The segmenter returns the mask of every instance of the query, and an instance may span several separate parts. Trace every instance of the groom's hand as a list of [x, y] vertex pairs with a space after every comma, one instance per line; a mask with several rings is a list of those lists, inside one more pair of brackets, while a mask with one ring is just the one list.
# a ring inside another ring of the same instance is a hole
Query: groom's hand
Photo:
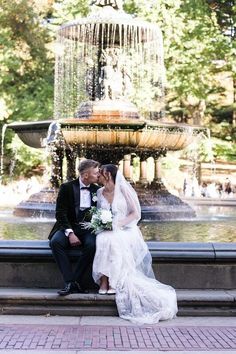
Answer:
[[71, 232], [68, 237], [69, 237], [69, 239], [70, 245], [73, 247], [82, 245], [81, 244], [81, 242], [77, 236], [72, 232]]

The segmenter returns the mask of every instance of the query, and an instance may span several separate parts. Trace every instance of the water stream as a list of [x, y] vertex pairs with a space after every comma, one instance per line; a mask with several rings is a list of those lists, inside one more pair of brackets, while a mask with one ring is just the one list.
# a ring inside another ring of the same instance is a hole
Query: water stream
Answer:
[[0, 183], [1, 181], [3, 176], [4, 168], [4, 162], [3, 164], [4, 158], [4, 144], [5, 134], [7, 126], [7, 124], [5, 124], [2, 126], [1, 139], [1, 144], [0, 161]]
[[88, 17], [65, 24], [60, 27], [55, 48], [56, 59], [55, 66], [55, 89], [54, 104], [55, 110], [54, 119], [77, 117], [78, 103], [99, 100], [128, 100], [137, 105], [141, 114], [147, 114], [147, 106], [149, 111], [161, 111], [163, 106], [165, 73], [164, 68], [162, 33], [157, 25], [135, 19], [122, 11], [116, 11], [109, 6], [91, 13]]

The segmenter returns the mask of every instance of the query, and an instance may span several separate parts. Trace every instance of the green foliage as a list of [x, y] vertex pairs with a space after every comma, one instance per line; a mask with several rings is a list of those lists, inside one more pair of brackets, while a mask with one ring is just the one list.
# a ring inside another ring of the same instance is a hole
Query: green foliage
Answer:
[[236, 5], [234, 0], [207, 0], [208, 4], [212, 11], [216, 14], [216, 18], [219, 25], [223, 33], [234, 41], [236, 34], [236, 26], [235, 28], [236, 20]]
[[196, 162], [214, 162], [218, 160], [231, 162], [235, 161], [236, 155], [236, 146], [234, 143], [216, 138], [211, 138], [203, 137], [200, 139], [196, 140], [184, 150], [181, 154], [183, 158]]
[[212, 111], [213, 119], [213, 123], [217, 123], [226, 122], [232, 124], [233, 122], [233, 112], [235, 108], [234, 105], [228, 105], [226, 106], [222, 106], [218, 108], [219, 107], [213, 107]]
[[210, 123], [210, 127], [212, 134], [212, 136], [226, 140], [235, 142], [236, 138], [236, 127], [232, 126], [229, 122], [224, 121], [216, 124], [212, 123]]
[[205, 135], [204, 135], [196, 137], [193, 142], [186, 148], [185, 148], [181, 154], [183, 158], [187, 159], [196, 163], [199, 162], [213, 162], [215, 157], [213, 147], [212, 140], [208, 137]]
[[0, 82], [1, 102], [6, 108], [4, 114], [0, 114], [0, 120], [7, 122], [21, 120], [35, 120], [44, 119], [52, 115], [53, 91], [53, 60], [52, 53], [48, 50], [47, 45], [52, 40], [47, 30], [43, 25], [43, 19], [45, 12], [42, 13], [42, 8], [34, 6], [34, 1], [22, 0], [13, 0], [11, 1], [2, 1], [0, 13], [0, 57], [1, 73]]
[[10, 161], [8, 161], [8, 166], [9, 174], [16, 178], [22, 175], [28, 177], [32, 176], [32, 173], [38, 171], [39, 175], [43, 170], [38, 168], [41, 166], [45, 166], [47, 162], [46, 160], [47, 158], [44, 150], [40, 149], [33, 149], [22, 143], [20, 139], [15, 135], [12, 140], [11, 145], [6, 147], [12, 151], [12, 155]]
[[[53, 38], [51, 34], [45, 26], [45, 18], [51, 10], [51, 2], [42, 2], [30, 0], [19, 0], [5, 1], [1, 1], [0, 16], [0, 64], [1, 68], [0, 81], [0, 130], [3, 124], [18, 121], [34, 121], [46, 119], [52, 116], [53, 106], [53, 74], [54, 62], [53, 55], [50, 49], [50, 44]], [[15, 160], [15, 139], [11, 142], [13, 135], [11, 131], [7, 130], [5, 138], [5, 155], [9, 158], [4, 158], [5, 166], [5, 170], [10, 172], [13, 167], [16, 176], [22, 174], [28, 175], [30, 170], [41, 164], [42, 157], [40, 153], [22, 145], [17, 151], [17, 160]]]
[[62, 24], [63, 23], [74, 19], [80, 17], [86, 17], [89, 11], [89, 4], [90, 2], [86, 0], [58, 0], [60, 1], [55, 1], [54, 3], [53, 10], [54, 8], [53, 16], [56, 20], [56, 23]]
[[232, 50], [229, 39], [224, 34], [218, 24], [216, 14], [208, 5], [207, 1], [203, 0], [188, 0], [184, 1], [176, 0], [144, 1], [125, 1], [127, 11], [152, 22], [156, 22], [162, 30], [164, 39], [166, 72], [167, 80], [167, 111], [178, 121], [188, 122], [189, 120], [197, 124], [203, 123], [205, 111], [212, 102], [213, 98], [212, 94], [224, 91], [220, 83], [215, 80], [215, 73], [229, 69], [233, 76], [234, 68], [233, 70]]
[[178, 170], [179, 172], [180, 163], [179, 154], [180, 156], [179, 152], [170, 152], [172, 153], [167, 153], [167, 154], [163, 160], [162, 161], [162, 168], [166, 170], [170, 170], [173, 171], [173, 174], [177, 173]]
[[215, 159], [228, 161], [231, 162], [235, 162], [236, 156], [236, 144], [235, 144], [231, 142], [223, 141], [219, 139], [213, 138], [212, 141], [212, 146]]

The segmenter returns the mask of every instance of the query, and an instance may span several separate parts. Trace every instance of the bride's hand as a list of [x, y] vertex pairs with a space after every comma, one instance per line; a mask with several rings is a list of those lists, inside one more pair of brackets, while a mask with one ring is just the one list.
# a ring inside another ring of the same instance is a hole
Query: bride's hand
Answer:
[[120, 219], [117, 223], [117, 227], [120, 228], [121, 228], [125, 225], [124, 224]]
[[116, 218], [118, 217], [116, 215], [113, 219], [112, 224], [112, 229], [115, 230], [122, 229], [125, 225], [124, 220]]
[[124, 226], [125, 226], [123, 221], [121, 220], [119, 220], [113, 224], [113, 229], [115, 230], [124, 228]]

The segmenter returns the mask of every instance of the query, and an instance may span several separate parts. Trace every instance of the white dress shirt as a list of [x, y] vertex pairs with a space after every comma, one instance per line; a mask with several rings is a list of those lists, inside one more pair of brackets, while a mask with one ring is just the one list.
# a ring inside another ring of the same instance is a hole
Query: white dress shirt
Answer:
[[[79, 178], [80, 190], [80, 210], [85, 210], [83, 209], [90, 208], [91, 206], [91, 195], [89, 190], [85, 189], [80, 189], [83, 187], [90, 187], [90, 185], [88, 185], [86, 186]], [[70, 233], [74, 232], [73, 231], [72, 229], [66, 229], [65, 231], [65, 235], [68, 237]]]
[[92, 207], [91, 206], [91, 194], [89, 190], [85, 189], [82, 188], [85, 187], [90, 187], [90, 185], [87, 186], [83, 184], [81, 180], [79, 180], [80, 184], [80, 210], [81, 210]]

